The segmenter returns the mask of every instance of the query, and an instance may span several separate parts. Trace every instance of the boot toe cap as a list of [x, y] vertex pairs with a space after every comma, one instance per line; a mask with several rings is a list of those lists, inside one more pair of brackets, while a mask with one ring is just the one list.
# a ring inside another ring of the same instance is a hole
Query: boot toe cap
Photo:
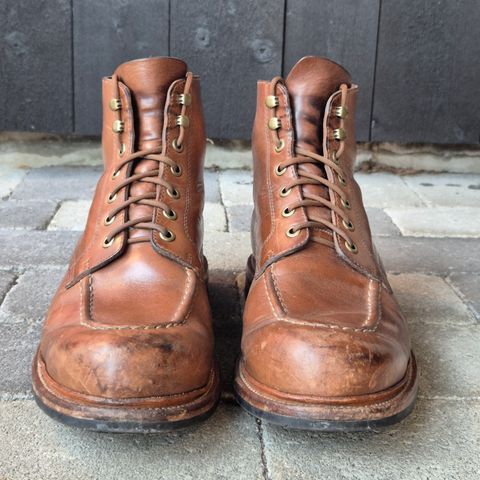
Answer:
[[242, 343], [243, 363], [246, 370], [256, 381], [269, 387], [289, 394], [325, 397], [346, 397], [375, 393], [389, 388], [401, 380], [405, 374], [410, 354], [405, 347], [393, 337], [372, 332], [359, 332], [291, 324], [287, 322], [274, 321], [246, 335]]
[[40, 347], [40, 356], [44, 363], [46, 371], [53, 380], [62, 386], [79, 393], [111, 399], [141, 398], [179, 394], [203, 387], [208, 381], [212, 367], [211, 339], [208, 332], [196, 331], [182, 327], [163, 329], [116, 329], [94, 330], [82, 327], [69, 326], [45, 336]]

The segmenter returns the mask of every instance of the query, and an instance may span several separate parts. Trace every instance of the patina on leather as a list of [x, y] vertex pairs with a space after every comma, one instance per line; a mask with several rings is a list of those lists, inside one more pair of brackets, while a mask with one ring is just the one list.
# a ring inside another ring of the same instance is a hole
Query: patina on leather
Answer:
[[[53, 300], [45, 321], [42, 337], [34, 366], [34, 387], [38, 398], [52, 410], [62, 410], [68, 416], [94, 420], [102, 407], [112, 404], [118, 409], [105, 414], [107, 422], [124, 421], [150, 424], [174, 422], [199, 416], [212, 409], [218, 398], [218, 374], [214, 359], [211, 316], [206, 287], [206, 265], [202, 250], [204, 189], [203, 184], [203, 162], [205, 150], [205, 135], [198, 77], [192, 75], [183, 61], [171, 58], [150, 58], [128, 62], [119, 66], [112, 77], [103, 79], [103, 147], [104, 171], [98, 183], [83, 236], [78, 244], [68, 270]], [[176, 124], [180, 114], [189, 119], [189, 126]]]
[[[285, 81], [278, 77], [271, 81], [258, 81], [257, 105], [252, 142], [254, 162], [254, 206], [252, 239], [253, 253], [247, 274], [251, 284], [245, 304], [241, 359], [237, 371], [236, 390], [241, 402], [255, 414], [288, 416], [308, 422], [325, 420], [360, 421], [394, 416], [412, 405], [417, 385], [413, 377], [414, 364], [407, 325], [394, 298], [373, 244], [360, 190], [353, 176], [356, 151], [355, 132], [355, 107], [358, 88], [352, 82], [349, 74], [336, 63], [317, 57], [306, 57], [296, 64]], [[390, 403], [390, 408], [379, 408], [375, 403], [403, 381], [409, 384]], [[329, 404], [344, 405], [340, 411]], [[362, 402], [367, 402], [370, 408], [362, 408]], [[271, 106], [275, 97], [277, 106]]]

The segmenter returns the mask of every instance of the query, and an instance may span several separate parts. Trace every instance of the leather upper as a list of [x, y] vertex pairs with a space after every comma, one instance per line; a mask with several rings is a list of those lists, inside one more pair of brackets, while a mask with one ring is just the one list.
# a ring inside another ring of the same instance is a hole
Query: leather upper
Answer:
[[[104, 171], [98, 183], [84, 233], [76, 248], [68, 270], [54, 298], [45, 322], [39, 352], [49, 375], [59, 384], [76, 392], [108, 398], [132, 398], [179, 394], [200, 388], [207, 384], [213, 367], [213, 338], [210, 309], [206, 289], [206, 266], [202, 251], [204, 187], [203, 182], [203, 163], [205, 148], [205, 134], [198, 78], [187, 74], [187, 67], [181, 60], [168, 58], [151, 58], [129, 62], [118, 67], [113, 77], [103, 78], [103, 132], [102, 136]], [[183, 112], [190, 122], [182, 131], [175, 121]], [[156, 152], [125, 163], [124, 159], [139, 151]], [[110, 214], [133, 198], [143, 197], [150, 200], [135, 201], [112, 216]], [[187, 88], [191, 101], [185, 106], [178, 100]], [[165, 241], [160, 234], [167, 229], [174, 234], [174, 241]], [[177, 217], [169, 218], [158, 205], [166, 205]], [[169, 196], [165, 185], [171, 185], [178, 194], [176, 198]], [[174, 140], [178, 139], [183, 134], [182, 149], [175, 148]], [[120, 99], [121, 108], [112, 108], [111, 100]], [[115, 131], [115, 121], [123, 122], [123, 131]], [[111, 235], [128, 222], [133, 225]], [[112, 197], [110, 192], [119, 187], [118, 193]], [[134, 223], [145, 216], [149, 221]], [[169, 164], [179, 166], [177, 172]]]
[[[316, 57], [305, 57], [295, 66], [286, 81], [258, 82], [257, 107], [253, 133], [254, 179], [254, 208], [252, 238], [255, 270], [254, 279], [246, 300], [242, 344], [242, 360], [247, 371], [255, 380], [273, 389], [292, 394], [337, 397], [375, 393], [395, 385], [405, 374], [410, 354], [410, 340], [406, 323], [394, 298], [373, 244], [360, 190], [353, 176], [356, 149], [355, 136], [355, 108], [357, 89], [347, 72], [334, 62]], [[296, 157], [301, 149], [328, 159], [330, 163], [310, 160], [281, 168]], [[285, 186], [299, 183], [312, 176], [326, 181], [296, 185], [284, 196]], [[267, 96], [272, 95], [272, 88], [280, 103], [274, 110], [266, 104]], [[275, 132], [267, 126], [272, 116], [281, 118], [281, 127]], [[326, 201], [288, 208], [319, 196]], [[335, 112], [342, 104], [349, 113], [340, 119]], [[346, 132], [346, 139], [335, 139], [335, 130], [340, 128]], [[276, 150], [277, 135], [286, 145], [281, 151]], [[343, 218], [348, 216], [353, 228], [346, 229]], [[336, 165], [331, 162], [339, 151]], [[352, 242], [357, 251], [348, 247]], [[310, 227], [297, 229], [300, 224]]]

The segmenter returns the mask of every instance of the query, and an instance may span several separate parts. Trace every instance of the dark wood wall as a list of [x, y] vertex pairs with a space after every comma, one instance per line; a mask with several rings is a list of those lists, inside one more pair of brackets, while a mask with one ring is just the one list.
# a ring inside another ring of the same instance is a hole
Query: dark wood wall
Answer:
[[101, 77], [112, 73], [118, 63], [145, 56], [170, 55], [185, 58], [192, 71], [202, 76], [202, 90], [209, 136], [213, 138], [249, 138], [255, 101], [256, 81], [287, 73], [300, 57], [311, 54], [326, 56], [344, 65], [360, 87], [358, 126], [358, 140], [404, 142], [476, 144], [480, 142], [480, 0], [261, 0], [23, 0], [0, 0], [0, 130], [70, 133], [94, 135], [100, 132]]

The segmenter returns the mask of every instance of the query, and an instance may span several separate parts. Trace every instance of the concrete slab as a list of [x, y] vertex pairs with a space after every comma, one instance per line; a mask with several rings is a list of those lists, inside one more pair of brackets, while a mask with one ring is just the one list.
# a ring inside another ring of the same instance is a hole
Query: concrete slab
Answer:
[[365, 207], [382, 208], [393, 208], [418, 207], [425, 206], [424, 202], [404, 183], [402, 177], [388, 173], [375, 173], [371, 174], [363, 173], [356, 173], [355, 178], [359, 184], [361, 189]]
[[32, 400], [0, 403], [0, 427], [2, 442], [0, 450], [0, 476], [12, 480], [56, 480], [60, 478], [72, 480], [98, 479], [111, 480], [126, 478], [130, 480], [161, 479], [234, 479], [262, 480], [262, 473], [260, 448], [255, 421], [235, 406], [222, 404], [215, 414], [202, 425], [176, 433], [160, 435], [137, 435], [101, 434], [73, 429], [56, 423], [39, 410]]
[[220, 173], [220, 187], [223, 204], [227, 207], [234, 205], [248, 205], [253, 204], [253, 181], [252, 172], [248, 171], [237, 171], [227, 170]]
[[48, 230], [66, 230], [83, 232], [85, 227], [91, 202], [90, 200], [81, 200], [79, 201], [66, 201], [62, 202], [58, 210], [48, 226]]
[[409, 273], [397, 275], [389, 275], [390, 283], [404, 315], [410, 324], [415, 322], [434, 325], [473, 325], [475, 320], [471, 312], [445, 280], [437, 276]]
[[447, 281], [467, 304], [479, 323], [480, 321], [480, 275], [477, 273], [453, 273], [447, 279]]
[[279, 480], [301, 479], [370, 480], [390, 480], [447, 478], [458, 480], [476, 480], [480, 469], [480, 458], [477, 453], [480, 440], [480, 402], [426, 401], [419, 402], [413, 414], [402, 423], [384, 433], [346, 434], [327, 434], [292, 431], [263, 424], [263, 432], [268, 478]]
[[45, 229], [52, 218], [57, 208], [57, 203], [53, 201], [23, 201], [10, 200], [6, 201], [0, 201], [0, 228], [7, 228], [25, 230], [38, 230]]
[[228, 222], [229, 232], [250, 232], [253, 207], [253, 203], [249, 205], [233, 205], [226, 208], [228, 218]]
[[472, 207], [478, 207], [480, 204], [480, 175], [476, 174], [422, 174], [403, 177], [405, 183], [419, 195], [428, 206], [440, 206], [451, 207], [455, 206]]
[[28, 170], [9, 167], [5, 164], [1, 164], [0, 171], [0, 200], [9, 197], [12, 192], [20, 183], [26, 175], [27, 171]]
[[480, 208], [476, 207], [437, 207], [433, 208], [388, 208], [385, 211], [405, 236], [426, 237], [453, 237], [476, 238], [480, 237]]
[[225, 209], [222, 205], [218, 203], [206, 202], [204, 208], [204, 214], [203, 212], [205, 233], [207, 234], [211, 232], [227, 232], [227, 222]]

